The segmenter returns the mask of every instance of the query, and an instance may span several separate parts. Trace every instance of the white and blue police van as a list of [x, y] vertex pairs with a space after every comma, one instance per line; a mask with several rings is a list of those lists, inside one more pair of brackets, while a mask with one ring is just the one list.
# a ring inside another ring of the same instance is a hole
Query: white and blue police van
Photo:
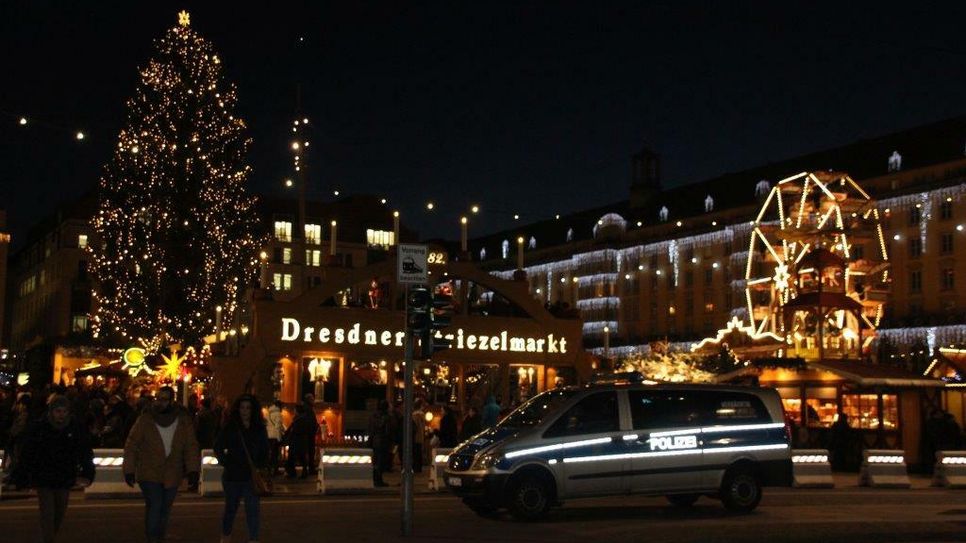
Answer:
[[524, 403], [496, 425], [461, 444], [448, 458], [445, 479], [447, 487], [477, 513], [486, 516], [506, 507], [517, 519], [532, 520], [544, 516], [550, 507], [568, 499], [628, 494], [663, 495], [675, 506], [691, 506], [702, 495], [720, 499], [727, 509], [748, 513], [758, 506], [764, 486], [790, 486], [792, 479], [790, 436], [780, 398], [774, 389], [715, 385], [645, 384], [638, 378], [623, 376], [608, 382], [549, 390]]

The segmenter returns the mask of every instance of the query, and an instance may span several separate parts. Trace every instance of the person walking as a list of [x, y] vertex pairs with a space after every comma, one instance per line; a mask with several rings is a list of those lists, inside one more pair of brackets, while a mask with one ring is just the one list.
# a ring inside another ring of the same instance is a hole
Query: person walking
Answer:
[[310, 447], [314, 447], [314, 439], [316, 428], [314, 421], [314, 416], [306, 412], [308, 408], [303, 404], [298, 404], [296, 408], [296, 416], [288, 430], [286, 440], [289, 446], [289, 454], [286, 464], [286, 471], [289, 478], [296, 478], [296, 464], [302, 464], [301, 478], [304, 479], [308, 477], [312, 469], [309, 458], [310, 452]]
[[412, 415], [413, 449], [413, 471], [421, 474], [424, 463], [423, 455], [425, 438], [426, 426], [424, 404], [421, 399], [417, 399], [414, 406], [414, 410]]
[[389, 486], [383, 480], [382, 474], [385, 468], [387, 459], [391, 454], [392, 440], [388, 401], [381, 400], [376, 411], [370, 417], [368, 425], [369, 443], [373, 451], [372, 463], [373, 475], [373, 484], [377, 487]]
[[85, 487], [91, 484], [95, 475], [90, 436], [84, 425], [72, 415], [70, 401], [62, 395], [53, 395], [49, 401], [46, 416], [32, 424], [25, 430], [20, 449], [20, 459], [13, 477], [19, 486], [28, 486], [35, 489], [38, 497], [41, 521], [42, 540], [46, 543], [54, 542], [66, 514], [70, 489], [76, 485]]
[[127, 485], [133, 488], [135, 482], [140, 486], [145, 502], [145, 528], [148, 543], [164, 541], [169, 515], [181, 481], [186, 476], [191, 487], [197, 485], [200, 468], [200, 453], [192, 421], [189, 414], [173, 403], [174, 389], [166, 385], [160, 389], [153, 404], [140, 415], [131, 429], [124, 448], [123, 471]]
[[268, 408], [268, 415], [266, 423], [267, 433], [269, 444], [269, 465], [274, 476], [279, 466], [279, 459], [282, 437], [285, 431], [282, 419], [281, 402], [277, 400]]
[[442, 448], [454, 448], [458, 443], [458, 427], [456, 415], [454, 411], [449, 405], [445, 405], [443, 417], [441, 418], [439, 432], [439, 446]]
[[500, 407], [493, 395], [488, 396], [487, 402], [483, 408], [481, 425], [484, 429], [488, 429], [496, 425], [499, 419], [500, 411]]
[[196, 433], [196, 437], [200, 449], [204, 450], [213, 448], [216, 436], [219, 431], [219, 422], [216, 415], [211, 408], [211, 400], [208, 396], [201, 400], [201, 407], [194, 416]]
[[463, 419], [458, 438], [459, 441], [465, 441], [474, 436], [482, 431], [482, 426], [481, 417], [476, 407], [469, 406], [466, 415]]
[[223, 467], [222, 482], [224, 491], [225, 505], [222, 522], [222, 543], [230, 542], [234, 521], [240, 501], [244, 498], [246, 522], [249, 542], [257, 542], [259, 538], [260, 520], [260, 498], [253, 482], [252, 468], [263, 468], [268, 465], [269, 449], [269, 440], [266, 425], [257, 399], [253, 395], [245, 394], [236, 399], [231, 409], [226, 424], [216, 439], [214, 451], [219, 463]]

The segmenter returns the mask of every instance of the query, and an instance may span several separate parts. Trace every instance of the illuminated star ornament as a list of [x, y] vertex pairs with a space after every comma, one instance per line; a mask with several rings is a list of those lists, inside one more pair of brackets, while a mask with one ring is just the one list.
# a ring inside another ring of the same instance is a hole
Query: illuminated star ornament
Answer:
[[773, 279], [776, 287], [779, 291], [785, 291], [788, 287], [788, 282], [791, 277], [789, 273], [787, 264], [779, 263], [775, 268]]
[[165, 363], [162, 369], [164, 375], [173, 381], [179, 378], [183, 357], [179, 356], [177, 352], [172, 352], [170, 356], [161, 355], [161, 356]]
[[180, 26], [186, 27], [190, 25], [190, 15], [187, 11], [183, 10], [178, 13], [178, 21]]

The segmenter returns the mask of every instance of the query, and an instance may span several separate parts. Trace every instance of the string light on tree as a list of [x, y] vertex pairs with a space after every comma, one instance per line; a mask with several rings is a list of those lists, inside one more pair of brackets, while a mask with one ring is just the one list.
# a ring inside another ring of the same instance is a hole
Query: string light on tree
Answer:
[[100, 181], [100, 208], [91, 223], [103, 243], [91, 245], [92, 269], [98, 284], [93, 330], [99, 337], [114, 336], [125, 341], [138, 340], [156, 350], [166, 341], [194, 345], [214, 330], [210, 318], [219, 304], [224, 310], [224, 326], [231, 327], [239, 293], [254, 277], [261, 240], [256, 237], [255, 199], [243, 190], [250, 171], [245, 159], [250, 142], [244, 121], [234, 114], [237, 98], [234, 86], [224, 80], [220, 59], [212, 45], [190, 28], [190, 15], [180, 12], [177, 24], [157, 40], [151, 60], [139, 70], [140, 78], [133, 97], [127, 101], [127, 117], [111, 159]]

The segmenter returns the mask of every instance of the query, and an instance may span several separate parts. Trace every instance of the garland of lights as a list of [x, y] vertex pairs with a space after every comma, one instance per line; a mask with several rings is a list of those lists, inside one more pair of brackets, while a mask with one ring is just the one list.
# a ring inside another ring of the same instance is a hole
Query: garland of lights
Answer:
[[212, 45], [190, 28], [186, 13], [181, 14], [178, 26], [169, 29], [156, 43], [153, 57], [141, 71], [135, 94], [127, 103], [127, 119], [113, 156], [100, 181], [100, 207], [92, 222], [101, 243], [92, 244], [93, 271], [99, 285], [92, 328], [95, 337], [105, 337], [129, 343], [138, 339], [156, 349], [166, 340], [196, 344], [213, 330], [216, 307], [222, 307], [224, 329], [230, 326], [239, 294], [254, 277], [261, 240], [256, 237], [255, 199], [245, 193], [244, 184], [251, 170], [244, 160], [250, 141], [245, 134], [246, 123], [234, 114], [237, 99], [234, 86], [223, 80], [221, 60]]

